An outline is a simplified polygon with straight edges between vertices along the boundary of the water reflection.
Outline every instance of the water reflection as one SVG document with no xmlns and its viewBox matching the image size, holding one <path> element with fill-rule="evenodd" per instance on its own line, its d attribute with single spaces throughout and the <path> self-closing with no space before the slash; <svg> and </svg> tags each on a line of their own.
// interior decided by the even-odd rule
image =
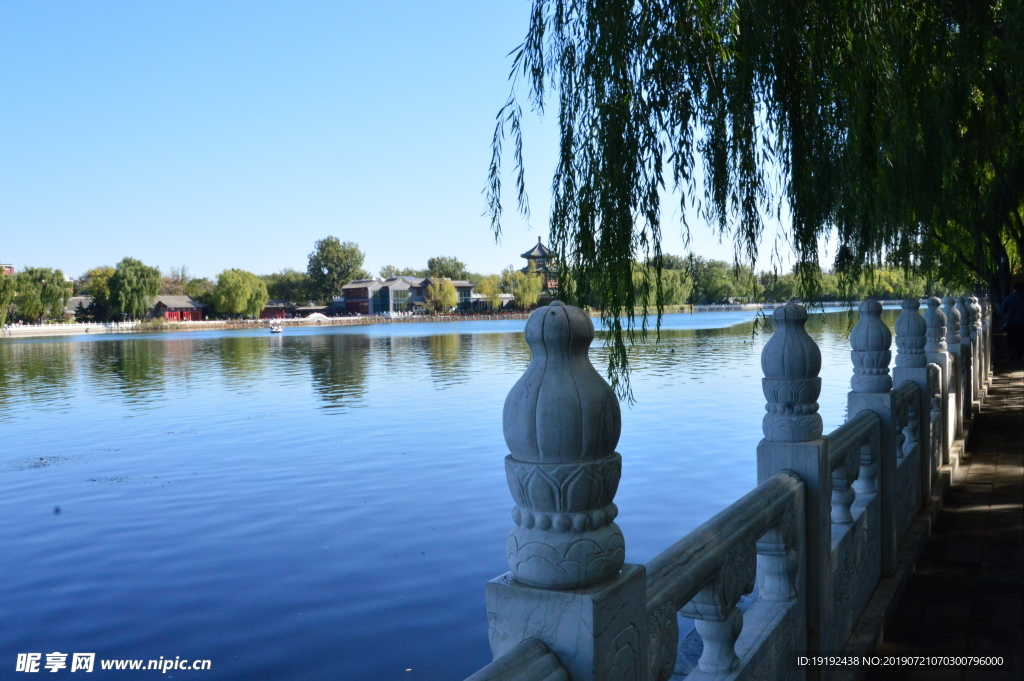
<svg viewBox="0 0 1024 681">
<path fill-rule="evenodd" d="M 269 367 L 271 355 L 271 343 L 280 339 L 268 336 L 241 336 L 221 339 L 217 346 L 217 362 L 228 388 L 234 390 L 243 390 L 254 387 L 259 379 Z"/>
<path fill-rule="evenodd" d="M 469 364 L 469 358 L 473 353 L 473 346 L 476 336 L 469 334 L 443 334 L 417 338 L 426 355 L 426 365 L 438 389 L 446 389 L 465 382 Z"/>
<path fill-rule="evenodd" d="M 73 344 L 65 343 L 0 344 L 0 406 L 12 401 L 16 397 L 29 399 L 39 406 L 66 402 L 70 397 L 71 386 L 77 369 L 77 354 L 73 350 Z"/>
<path fill-rule="evenodd" d="M 338 408 L 357 405 L 365 395 L 369 357 L 371 353 L 371 342 L 368 336 L 361 334 L 310 335 L 308 346 L 308 363 L 314 388 L 321 399 L 331 408 Z"/>
<path fill-rule="evenodd" d="M 169 345 L 162 340 L 119 340 L 110 342 L 98 342 L 78 344 L 88 369 L 90 384 L 103 394 L 113 389 L 133 401 L 148 401 L 164 390 L 164 363 Z"/>
<path fill-rule="evenodd" d="M 443 325 L 409 324 L 343 329 L 290 329 L 284 334 L 221 332 L 71 341 L 0 341 L 0 413 L 5 447 L 0 453 L 0 511 L 5 534 L 0 560 L 0 621 L 18 622 L 0 638 L 0 657 L 65 641 L 70 650 L 103 650 L 109 658 L 155 658 L 171 649 L 218 661 L 209 679 L 272 678 L 385 680 L 412 668 L 423 678 L 464 678 L 490 660 L 480 585 L 506 570 L 502 549 L 510 524 L 501 417 L 505 397 L 530 360 L 519 323 L 468 322 Z M 636 405 L 625 411 L 619 449 L 625 461 L 617 502 L 630 562 L 643 563 L 756 485 L 756 453 L 764 410 L 759 355 L 772 327 L 755 332 L 749 312 L 667 316 L 660 341 L 632 348 Z M 842 423 L 850 376 L 849 315 L 813 316 L 807 328 L 823 350 L 821 412 L 827 431 Z M 602 371 L 607 350 L 596 341 L 591 360 Z M 44 400 L 60 406 L 61 419 L 54 419 Z M 156 399 L 161 408 L 134 413 Z"/>
</svg>

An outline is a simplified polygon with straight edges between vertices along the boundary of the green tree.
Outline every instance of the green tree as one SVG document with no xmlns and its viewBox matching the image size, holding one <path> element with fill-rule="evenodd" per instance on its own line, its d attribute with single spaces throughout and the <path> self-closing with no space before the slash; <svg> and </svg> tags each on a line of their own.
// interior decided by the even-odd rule
<svg viewBox="0 0 1024 681">
<path fill-rule="evenodd" d="M 430 274 L 429 270 L 424 270 L 412 268 L 400 268 L 390 265 L 386 265 L 380 269 L 379 276 L 386 279 L 391 277 L 402 276 L 410 276 L 422 278 L 427 278 Z"/>
<path fill-rule="evenodd" d="M 230 269 L 220 273 L 217 278 L 217 283 L 213 293 L 213 304 L 217 313 L 223 316 L 240 316 L 257 317 L 264 308 L 269 298 L 266 285 L 261 278 L 247 271 L 236 269 Z"/>
<path fill-rule="evenodd" d="M 519 310 L 528 310 L 537 304 L 543 288 L 543 279 L 536 274 L 531 262 L 528 272 L 523 272 L 511 265 L 503 271 L 501 277 L 501 287 L 504 292 L 513 294 L 514 304 Z"/>
<path fill-rule="evenodd" d="M 156 268 L 147 266 L 137 259 L 126 257 L 119 262 L 108 281 L 112 316 L 116 319 L 123 317 L 130 319 L 140 319 L 144 317 L 159 291 L 161 283 L 160 271 Z"/>
<path fill-rule="evenodd" d="M 502 292 L 500 278 L 496 275 L 490 275 L 482 278 L 475 288 L 476 292 L 485 297 L 487 300 L 491 310 L 501 310 L 501 296 Z"/>
<path fill-rule="evenodd" d="M 734 240 L 739 257 L 753 264 L 766 215 L 777 216 L 785 203 L 792 218 L 786 234 L 796 253 L 801 296 L 819 294 L 818 240 L 834 231 L 837 245 L 836 274 L 847 279 L 886 263 L 920 269 L 931 277 L 992 282 L 1002 263 L 1024 262 L 1024 39 L 1024 2 L 1016 0 L 962 3 L 795 0 L 757 0 L 698 3 L 665 0 L 577 3 L 566 0 L 533 0 L 528 34 L 514 56 L 512 93 L 497 118 L 489 170 L 489 204 L 493 230 L 500 235 L 502 142 L 508 129 L 514 137 L 516 188 L 521 211 L 528 212 L 523 166 L 518 78 L 525 81 L 534 110 L 556 101 L 561 135 L 554 176 L 549 242 L 560 257 L 560 278 L 574 280 L 573 295 L 598 307 L 614 341 L 608 368 L 613 381 L 625 376 L 628 338 L 637 299 L 632 263 L 660 256 L 663 194 L 668 189 L 696 205 L 698 218 Z"/>
<path fill-rule="evenodd" d="M 110 303 L 110 280 L 116 270 L 109 266 L 100 266 L 89 270 L 82 276 L 79 286 L 79 294 L 92 297 L 92 301 L 83 315 L 87 321 L 109 321 L 111 312 Z"/>
<path fill-rule="evenodd" d="M 62 271 L 48 268 L 26 267 L 15 275 L 17 314 L 25 320 L 39 322 L 46 316 L 58 319 L 63 318 L 65 306 L 72 293 L 72 285 L 66 281 Z"/>
<path fill-rule="evenodd" d="M 7 274 L 4 272 L 0 272 L 0 329 L 6 324 L 9 311 L 15 301 L 16 289 L 15 277 Z"/>
<path fill-rule="evenodd" d="M 335 237 L 329 236 L 315 242 L 314 249 L 309 255 L 307 271 L 309 279 L 309 291 L 313 299 L 321 303 L 329 303 L 333 298 L 342 295 L 342 286 L 355 279 L 369 278 L 362 266 L 365 257 L 355 242 L 341 242 Z"/>
<path fill-rule="evenodd" d="M 425 293 L 425 298 L 434 311 L 440 312 L 449 310 L 455 307 L 458 303 L 458 295 L 457 290 L 451 280 L 452 279 L 435 277 L 430 280 Z"/>
<path fill-rule="evenodd" d="M 288 268 L 278 273 L 260 276 L 266 285 L 267 291 L 271 299 L 293 302 L 306 302 L 310 300 L 310 281 L 307 274 Z"/>
<path fill-rule="evenodd" d="M 215 288 L 215 284 L 209 278 L 194 278 L 189 281 L 185 288 L 185 294 L 205 305 L 213 305 L 213 292 Z"/>
<path fill-rule="evenodd" d="M 452 256 L 439 256 L 428 259 L 427 264 L 427 268 L 431 277 L 444 277 L 455 280 L 465 280 L 470 274 L 465 263 Z"/>
</svg>

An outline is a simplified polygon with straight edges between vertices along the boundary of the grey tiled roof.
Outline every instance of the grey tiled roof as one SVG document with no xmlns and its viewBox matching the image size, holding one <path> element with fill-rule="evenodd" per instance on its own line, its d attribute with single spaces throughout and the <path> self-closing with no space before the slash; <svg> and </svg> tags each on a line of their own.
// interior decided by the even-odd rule
<svg viewBox="0 0 1024 681">
<path fill-rule="evenodd" d="M 521 257 L 529 259 L 534 258 L 546 258 L 551 256 L 552 252 L 542 244 L 539 237 L 536 245 L 525 253 L 521 254 Z"/>
<path fill-rule="evenodd" d="M 201 309 L 205 306 L 186 295 L 159 295 L 156 299 L 151 307 L 155 307 L 156 305 L 161 303 L 169 309 L 175 310 L 178 309 Z"/>
</svg>

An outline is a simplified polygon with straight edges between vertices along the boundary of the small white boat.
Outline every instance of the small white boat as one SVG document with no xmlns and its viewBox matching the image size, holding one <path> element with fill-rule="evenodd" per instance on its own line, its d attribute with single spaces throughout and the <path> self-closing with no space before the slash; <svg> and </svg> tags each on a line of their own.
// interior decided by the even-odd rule
<svg viewBox="0 0 1024 681">
<path fill-rule="evenodd" d="M 270 333 L 283 333 L 283 328 L 280 324 L 276 323 L 272 323 L 270 326 Z"/>
</svg>

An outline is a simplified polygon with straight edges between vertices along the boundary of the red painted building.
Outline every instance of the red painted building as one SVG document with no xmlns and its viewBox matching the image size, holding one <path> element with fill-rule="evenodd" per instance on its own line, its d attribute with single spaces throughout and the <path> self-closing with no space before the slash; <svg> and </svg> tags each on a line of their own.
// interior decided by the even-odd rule
<svg viewBox="0 0 1024 681">
<path fill-rule="evenodd" d="M 163 318 L 169 321 L 201 321 L 203 305 L 188 296 L 160 295 L 150 309 L 148 316 L 152 318 Z"/>
</svg>

